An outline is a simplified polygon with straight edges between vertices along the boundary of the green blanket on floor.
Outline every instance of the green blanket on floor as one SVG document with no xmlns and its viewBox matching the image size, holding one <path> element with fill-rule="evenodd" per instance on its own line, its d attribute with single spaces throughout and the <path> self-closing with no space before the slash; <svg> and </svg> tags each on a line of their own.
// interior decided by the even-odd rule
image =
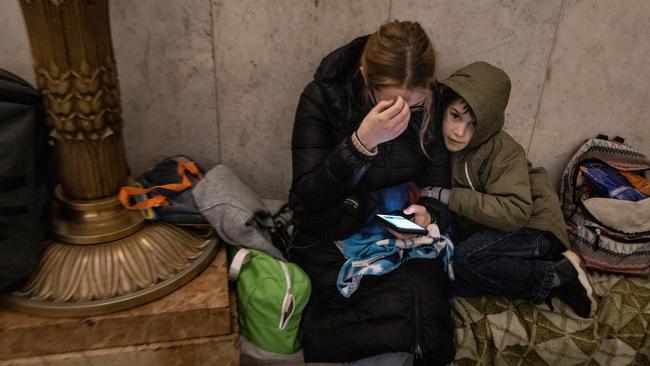
<svg viewBox="0 0 650 366">
<path fill-rule="evenodd" d="M 625 365 L 650 365 L 650 279 L 591 273 L 590 277 L 599 301 L 597 313 L 593 319 L 581 319 L 558 299 L 553 300 L 554 312 L 546 305 L 534 305 L 525 301 L 507 299 L 495 297 L 461 298 L 454 299 L 452 313 L 456 328 L 457 355 L 455 365 L 574 365 L 620 366 Z"/>
</svg>

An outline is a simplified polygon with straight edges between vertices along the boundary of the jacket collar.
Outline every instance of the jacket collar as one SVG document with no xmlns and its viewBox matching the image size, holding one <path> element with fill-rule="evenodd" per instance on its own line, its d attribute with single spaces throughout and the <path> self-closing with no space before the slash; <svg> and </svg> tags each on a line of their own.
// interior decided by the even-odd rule
<svg viewBox="0 0 650 366">
<path fill-rule="evenodd" d="M 361 55 L 369 36 L 367 35 L 355 39 L 349 43 L 337 49 L 325 57 L 321 62 L 314 76 L 314 80 L 320 87 L 330 112 L 334 114 L 338 122 L 337 128 L 342 132 L 347 132 L 354 129 L 364 116 L 363 106 L 369 104 L 364 102 L 363 87 L 364 83 L 359 68 Z"/>
</svg>

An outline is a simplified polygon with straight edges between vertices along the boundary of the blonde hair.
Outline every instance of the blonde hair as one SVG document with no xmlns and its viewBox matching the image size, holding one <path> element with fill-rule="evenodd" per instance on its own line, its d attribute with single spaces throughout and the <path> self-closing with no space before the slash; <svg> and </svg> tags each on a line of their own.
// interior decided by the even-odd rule
<svg viewBox="0 0 650 366">
<path fill-rule="evenodd" d="M 365 91 L 368 96 L 371 91 L 387 87 L 393 87 L 411 89 L 421 88 L 425 90 L 425 100 L 423 117 L 419 133 L 420 148 L 428 158 L 424 142 L 425 133 L 432 118 L 431 110 L 433 104 L 431 86 L 434 82 L 435 54 L 431 41 L 419 23 L 407 21 L 395 21 L 382 24 L 379 30 L 370 36 L 365 46 L 361 59 L 361 65 L 364 71 Z"/>
</svg>

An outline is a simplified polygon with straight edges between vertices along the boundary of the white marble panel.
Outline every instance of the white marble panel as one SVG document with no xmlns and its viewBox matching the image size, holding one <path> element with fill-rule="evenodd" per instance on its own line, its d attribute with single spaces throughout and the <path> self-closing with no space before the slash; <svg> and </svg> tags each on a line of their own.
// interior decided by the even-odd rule
<svg viewBox="0 0 650 366">
<path fill-rule="evenodd" d="M 0 1 L 0 23 L 3 27 L 2 34 L 0 38 L 0 67 L 19 76 L 34 86 L 36 85 L 35 74 L 33 68 L 30 45 L 26 28 L 19 2 L 15 1 Z"/>
<path fill-rule="evenodd" d="M 631 0 L 623 3 L 615 2 L 567 1 L 559 24 L 557 42 L 552 54 L 549 75 L 544 89 L 538 121 L 530 151 L 531 159 L 542 164 L 548 168 L 555 183 L 559 181 L 565 165 L 577 147 L 586 139 L 599 133 L 624 136 L 629 144 L 650 155 L 650 62 L 650 28 L 647 23 L 650 18 L 650 2 L 642 0 Z"/>
<path fill-rule="evenodd" d="M 321 58 L 337 47 L 360 35 L 372 32 L 388 19 L 389 1 L 307 1 L 301 0 L 281 1 L 237 1 L 213 0 L 215 33 L 214 39 L 217 80 L 217 92 L 222 152 L 222 162 L 232 167 L 244 181 L 263 197 L 286 199 L 291 180 L 291 164 L 290 141 L 295 110 L 300 93 L 310 80 Z"/>
<path fill-rule="evenodd" d="M 482 1 L 464 0 L 451 1 L 441 0 L 392 0 L 391 19 L 418 21 L 430 35 L 435 47 L 438 61 L 437 75 L 440 80 L 446 78 L 454 71 L 472 62 L 482 60 L 499 66 L 510 76 L 512 83 L 511 97 L 507 108 L 505 129 L 526 148 L 529 143 L 546 71 L 546 67 L 552 44 L 562 0 L 537 1 L 487 0 Z"/>
<path fill-rule="evenodd" d="M 174 1 L 170 0 L 160 1 L 120 0 L 110 2 L 112 35 L 119 76 L 125 126 L 127 155 L 134 174 L 139 174 L 165 157 L 177 154 L 185 154 L 195 158 L 207 168 L 212 166 L 220 161 L 220 153 L 216 104 L 211 11 L 211 0 Z"/>
<path fill-rule="evenodd" d="M 598 132 L 626 137 L 629 143 L 650 154 L 649 102 L 650 68 L 650 41 L 647 22 L 650 17 L 650 3 L 644 0 L 630 0 L 624 3 L 554 0 L 540 2 L 501 0 L 470 1 L 414 0 L 314 1 L 152 0 L 114 0 L 110 2 L 113 40 L 120 78 L 129 161 L 136 175 L 167 155 L 182 153 L 195 157 L 207 167 L 221 161 L 233 167 L 246 183 L 265 197 L 285 198 L 291 179 L 290 139 L 295 107 L 301 90 L 311 78 L 321 58 L 336 47 L 361 34 L 370 33 L 387 19 L 418 20 L 431 36 L 438 54 L 438 78 L 443 78 L 464 64 L 482 59 L 502 67 L 512 77 L 513 87 L 505 128 L 529 150 L 531 161 L 548 167 L 555 182 L 575 146 Z M 0 1 L 0 22 L 5 30 L 0 38 L 0 66 L 34 83 L 28 39 L 18 1 Z"/>
</svg>

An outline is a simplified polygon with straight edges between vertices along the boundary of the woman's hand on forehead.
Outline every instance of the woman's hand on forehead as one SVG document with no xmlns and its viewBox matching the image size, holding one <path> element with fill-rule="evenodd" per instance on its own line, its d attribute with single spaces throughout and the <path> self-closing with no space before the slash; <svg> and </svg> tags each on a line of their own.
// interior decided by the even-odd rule
<svg viewBox="0 0 650 366">
<path fill-rule="evenodd" d="M 410 117 L 410 110 L 404 98 L 399 96 L 393 101 L 381 101 L 374 107 L 370 111 L 363 120 L 357 131 L 357 136 L 364 147 L 371 151 L 378 145 L 384 142 L 393 140 L 406 130 Z"/>
<path fill-rule="evenodd" d="M 392 100 L 386 101 L 388 102 L 387 106 L 384 110 L 379 109 L 380 115 L 385 113 L 388 118 L 392 118 L 399 113 L 404 109 L 409 109 L 405 99 L 401 95 L 396 98 Z"/>
<path fill-rule="evenodd" d="M 426 97 L 426 91 L 418 88 L 414 89 L 398 88 L 389 87 L 387 88 L 381 88 L 376 90 L 371 93 L 372 98 L 375 103 L 379 102 L 383 100 L 391 101 L 396 101 L 399 97 L 403 98 L 410 107 L 422 105 L 425 101 Z"/>
</svg>

